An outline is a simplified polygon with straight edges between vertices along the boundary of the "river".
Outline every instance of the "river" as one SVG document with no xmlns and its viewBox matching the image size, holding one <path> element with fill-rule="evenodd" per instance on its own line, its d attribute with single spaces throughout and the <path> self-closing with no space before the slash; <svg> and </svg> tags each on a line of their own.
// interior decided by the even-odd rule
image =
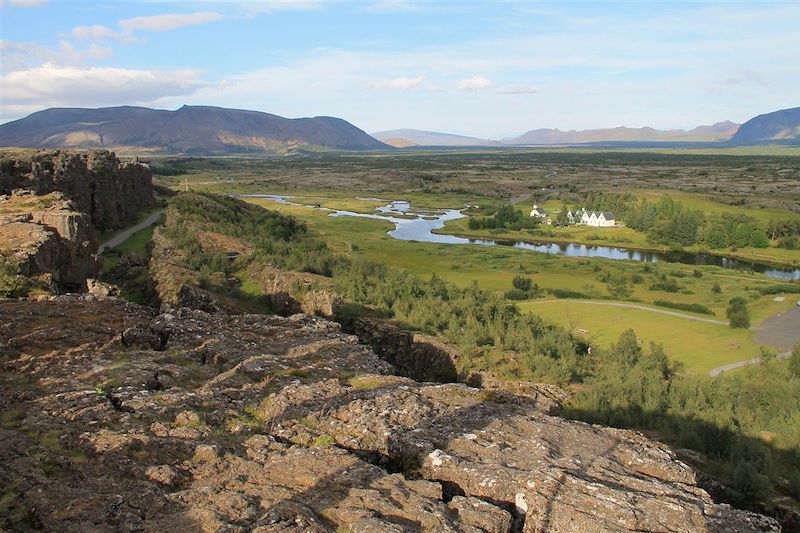
<svg viewBox="0 0 800 533">
<path fill-rule="evenodd" d="M 314 208 L 331 211 L 329 216 L 340 217 L 356 217 L 383 220 L 394 224 L 395 228 L 389 231 L 388 235 L 399 240 L 447 244 L 467 244 L 489 246 L 503 246 L 532 251 L 540 253 L 576 257 L 600 258 L 655 263 L 659 262 L 678 263 L 692 265 L 712 265 L 724 268 L 757 272 L 770 277 L 791 281 L 800 279 L 800 269 L 783 268 L 755 261 L 751 262 L 707 253 L 667 251 L 654 251 L 598 245 L 589 245 L 574 243 L 535 242 L 473 238 L 433 233 L 434 230 L 442 229 L 447 221 L 460 219 L 465 217 L 461 210 L 451 209 L 438 209 L 434 210 L 412 209 L 409 201 L 387 201 L 387 205 L 376 208 L 377 213 L 362 213 L 318 207 Z M 265 198 L 283 204 L 312 207 L 291 201 L 295 197 L 280 195 L 253 194 L 244 196 Z M 375 198 L 369 200 L 381 200 Z"/>
</svg>

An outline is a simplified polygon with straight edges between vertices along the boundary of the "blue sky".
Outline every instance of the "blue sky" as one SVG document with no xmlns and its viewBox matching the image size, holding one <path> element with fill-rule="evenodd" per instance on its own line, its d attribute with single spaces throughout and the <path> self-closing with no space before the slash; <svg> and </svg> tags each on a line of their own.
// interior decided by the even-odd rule
<svg viewBox="0 0 800 533">
<path fill-rule="evenodd" d="M 511 136 L 536 128 L 578 129 L 616 126 L 686 128 L 727 119 L 741 122 L 757 114 L 800 105 L 800 2 L 465 2 L 264 0 L 240 1 L 135 1 L 1 0 L 0 121 L 9 121 L 50 106 L 96 107 L 128 104 L 173 109 L 187 103 L 254 109 L 291 117 L 329 115 L 342 117 L 369 132 L 399 128 L 418 128 L 491 138 Z"/>
</svg>

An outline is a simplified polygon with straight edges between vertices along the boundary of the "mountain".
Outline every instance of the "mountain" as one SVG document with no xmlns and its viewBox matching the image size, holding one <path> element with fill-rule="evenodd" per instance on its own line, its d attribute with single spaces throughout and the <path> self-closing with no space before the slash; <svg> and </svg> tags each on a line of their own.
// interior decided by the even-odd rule
<svg viewBox="0 0 800 533">
<path fill-rule="evenodd" d="M 700 126 L 688 131 L 680 129 L 672 130 L 658 130 L 650 127 L 636 128 L 621 127 L 601 129 L 564 131 L 557 129 L 538 129 L 529 131 L 517 137 L 503 140 L 504 144 L 516 145 L 573 144 L 604 142 L 639 142 L 644 141 L 667 142 L 724 141 L 730 139 L 739 126 L 731 121 L 724 121 L 708 126 Z"/>
<path fill-rule="evenodd" d="M 290 119 L 262 112 L 206 106 L 184 106 L 175 111 L 159 110 L 141 107 L 123 106 L 97 109 L 67 108 L 53 108 L 34 113 L 25 118 L 0 125 L 0 146 L 55 148 L 135 147 L 171 153 L 202 154 L 256 152 L 284 152 L 299 146 L 307 146 L 351 150 L 385 149 L 389 147 L 344 120 L 332 117 L 322 117 Z"/>
<path fill-rule="evenodd" d="M 454 147 L 465 146 L 495 146 L 500 144 L 499 142 L 490 140 L 446 133 L 409 129 L 399 129 L 379 132 L 371 134 L 374 138 L 396 147 L 419 146 L 449 146 Z"/>
<path fill-rule="evenodd" d="M 778 141 L 793 144 L 800 144 L 800 107 L 797 107 L 759 115 L 745 122 L 731 139 L 731 144 L 746 145 L 759 144 L 772 141 Z"/>
</svg>

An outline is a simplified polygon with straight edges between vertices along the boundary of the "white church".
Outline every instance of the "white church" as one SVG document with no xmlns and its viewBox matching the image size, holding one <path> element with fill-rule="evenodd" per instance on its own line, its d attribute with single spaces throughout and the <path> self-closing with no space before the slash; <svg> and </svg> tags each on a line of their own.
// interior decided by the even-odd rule
<svg viewBox="0 0 800 533">
<path fill-rule="evenodd" d="M 580 210 L 568 211 L 567 216 L 570 223 L 585 225 L 595 227 L 612 227 L 616 226 L 616 221 L 613 212 L 607 211 L 602 212 L 598 211 L 588 211 L 584 208 Z"/>
<path fill-rule="evenodd" d="M 575 211 L 569 210 L 567 216 L 569 224 L 576 224 L 594 227 L 616 227 L 616 221 L 613 212 L 607 211 L 588 211 L 584 208 Z M 544 209 L 535 204 L 534 204 L 529 217 L 541 218 L 547 224 L 551 224 L 551 219 Z"/>
</svg>

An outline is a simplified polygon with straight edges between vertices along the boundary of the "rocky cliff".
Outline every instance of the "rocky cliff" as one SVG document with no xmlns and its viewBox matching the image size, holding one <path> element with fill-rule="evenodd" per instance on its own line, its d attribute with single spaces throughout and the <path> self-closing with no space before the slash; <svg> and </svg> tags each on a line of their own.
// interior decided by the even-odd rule
<svg viewBox="0 0 800 533">
<path fill-rule="evenodd" d="M 638 434 L 553 417 L 558 399 L 449 383 L 425 383 L 394 375 L 397 370 L 333 322 L 311 316 L 228 315 L 181 308 L 162 314 L 122 301 L 61 297 L 47 302 L 0 301 L 0 406 L 3 412 L 0 434 L 0 527 L 13 530 L 338 532 L 407 531 L 456 532 L 565 531 L 778 531 L 775 521 L 715 503 L 698 485 L 695 473 L 668 449 Z"/>
<path fill-rule="evenodd" d="M 24 153 L 6 152 L 0 158 L 0 194 L 9 194 L 15 189 L 29 189 L 39 196 L 58 191 L 73 202 L 76 209 L 89 215 L 92 225 L 99 230 L 122 227 L 134 222 L 140 212 L 155 205 L 152 184 L 152 175 L 146 166 L 136 163 L 123 163 L 110 151 L 73 152 L 56 150 Z"/>
<path fill-rule="evenodd" d="M 55 289 L 59 287 L 77 289 L 83 286 L 86 279 L 96 273 L 97 267 L 94 255 L 97 248 L 94 232 L 88 215 L 77 210 L 73 202 L 68 200 L 60 193 L 52 193 L 39 197 L 30 191 L 18 190 L 14 194 L 0 196 L 0 254 L 9 259 L 21 276 L 39 281 L 46 288 Z"/>
</svg>

